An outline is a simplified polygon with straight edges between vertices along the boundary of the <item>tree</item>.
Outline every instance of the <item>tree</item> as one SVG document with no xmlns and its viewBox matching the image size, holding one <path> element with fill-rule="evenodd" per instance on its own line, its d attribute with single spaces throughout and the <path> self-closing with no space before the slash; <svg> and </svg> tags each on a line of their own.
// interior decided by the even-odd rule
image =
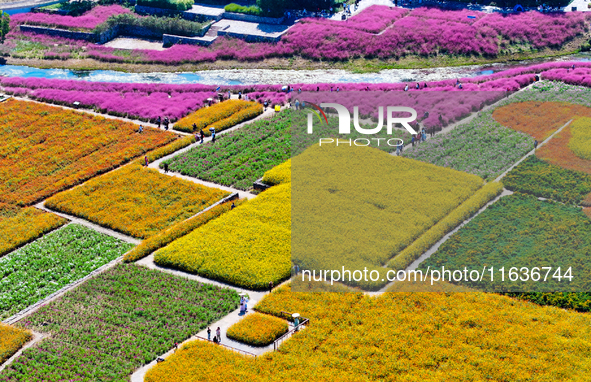
<svg viewBox="0 0 591 382">
<path fill-rule="evenodd" d="M 7 35 L 10 30 L 10 17 L 7 13 L 0 10 L 0 41 L 4 41 L 5 36 Z"/>
</svg>

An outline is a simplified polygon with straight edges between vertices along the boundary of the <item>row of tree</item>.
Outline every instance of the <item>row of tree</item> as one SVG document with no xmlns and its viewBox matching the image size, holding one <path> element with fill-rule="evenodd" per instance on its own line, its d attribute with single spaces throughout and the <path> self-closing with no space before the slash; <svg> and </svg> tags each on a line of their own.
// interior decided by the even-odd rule
<svg viewBox="0 0 591 382">
<path fill-rule="evenodd" d="M 5 36 L 9 33 L 10 27 L 10 17 L 7 13 L 0 10 L 0 41 L 4 41 Z"/>
</svg>

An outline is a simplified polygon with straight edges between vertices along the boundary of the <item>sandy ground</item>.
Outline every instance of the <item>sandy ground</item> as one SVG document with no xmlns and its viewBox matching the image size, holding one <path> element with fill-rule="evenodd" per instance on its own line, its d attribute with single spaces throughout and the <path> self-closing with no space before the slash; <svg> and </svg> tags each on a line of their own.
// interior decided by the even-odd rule
<svg viewBox="0 0 591 382">
<path fill-rule="evenodd" d="M 162 51 L 168 49 L 163 47 L 162 41 L 141 39 L 129 37 L 118 37 L 103 45 L 111 48 L 135 50 L 136 49 L 142 49 L 157 50 Z"/>
</svg>

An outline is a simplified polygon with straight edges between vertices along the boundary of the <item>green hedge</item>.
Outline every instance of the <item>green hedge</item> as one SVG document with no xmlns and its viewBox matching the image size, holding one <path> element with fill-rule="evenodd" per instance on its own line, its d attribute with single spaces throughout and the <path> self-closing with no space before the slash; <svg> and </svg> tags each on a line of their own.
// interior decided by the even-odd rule
<svg viewBox="0 0 591 382">
<path fill-rule="evenodd" d="M 146 28 L 161 34 L 171 34 L 190 37 L 200 35 L 203 29 L 203 24 L 190 21 L 179 18 L 149 16 L 145 17 L 139 17 L 133 14 L 120 14 L 111 17 L 104 23 L 95 28 L 94 33 L 101 33 L 117 25 L 124 25 L 141 27 Z"/>
<path fill-rule="evenodd" d="M 231 12 L 240 13 L 259 16 L 263 13 L 260 7 L 256 6 L 257 5 L 249 6 L 243 6 L 233 3 L 227 4 L 224 8 L 226 12 Z"/>
<path fill-rule="evenodd" d="M 179 11 L 185 11 L 192 8 L 194 1 L 192 0 L 138 0 L 136 5 L 158 8 L 169 9 Z"/>
</svg>

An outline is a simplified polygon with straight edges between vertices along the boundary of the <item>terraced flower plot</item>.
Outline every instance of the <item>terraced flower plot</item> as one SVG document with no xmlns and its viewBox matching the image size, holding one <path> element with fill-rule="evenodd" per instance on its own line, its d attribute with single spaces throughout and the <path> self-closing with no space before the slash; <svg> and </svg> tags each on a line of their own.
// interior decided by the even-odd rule
<svg viewBox="0 0 591 382">
<path fill-rule="evenodd" d="M 248 315 L 240 321 L 230 327 L 227 332 L 227 337 L 244 343 L 256 346 L 265 346 L 270 344 L 288 331 L 288 326 L 287 321 L 274 316 L 257 313 L 253 313 Z"/>
<path fill-rule="evenodd" d="M 427 267 L 453 269 L 483 269 L 484 266 L 499 269 L 505 266 L 507 279 L 510 267 L 515 267 L 521 271 L 522 267 L 533 268 L 552 267 L 553 271 L 550 277 L 542 277 L 545 282 L 536 282 L 519 274 L 520 279 L 510 283 L 500 281 L 499 274 L 495 273 L 495 279 L 491 283 L 490 274 L 486 273 L 481 281 L 460 283 L 464 285 L 488 291 L 530 292 L 577 291 L 585 291 L 591 276 L 589 265 L 589 255 L 591 251 L 591 221 L 580 208 L 549 201 L 540 201 L 535 197 L 523 194 L 515 194 L 502 198 L 464 226 L 449 239 L 430 257 L 421 264 L 419 269 L 425 271 Z M 561 267 L 560 276 L 566 274 L 569 267 L 574 278 L 569 281 L 553 277 L 558 267 Z"/>
<path fill-rule="evenodd" d="M 236 308 L 238 304 L 238 296 L 235 291 L 216 287 L 133 265 L 119 265 L 86 282 L 77 288 L 45 306 L 18 324 L 22 327 L 51 335 L 36 346 L 26 350 L 19 358 L 0 374 L 0 382 L 28 381 L 33 382 L 56 382 L 66 380 L 103 381 L 126 381 L 135 369 L 154 360 L 159 356 L 174 347 L 175 342 L 181 342 Z"/>
<path fill-rule="evenodd" d="M 0 104 L 0 130 L 3 138 L 0 144 L 0 202 L 23 205 L 31 204 L 101 173 L 112 169 L 152 149 L 163 145 L 176 139 L 175 135 L 148 128 L 141 134 L 137 134 L 137 125 L 30 102 L 10 100 Z"/>
<path fill-rule="evenodd" d="M 292 261 L 307 270 L 339 270 L 343 269 L 376 271 L 381 275 L 376 280 L 356 283 L 351 280 L 353 285 L 369 289 L 380 289 L 386 282 L 386 270 L 383 265 L 469 198 L 483 186 L 483 180 L 477 176 L 405 158 L 393 156 L 374 148 L 324 145 L 312 147 L 291 160 L 292 210 Z"/>
<path fill-rule="evenodd" d="M 251 102 L 232 99 L 223 102 L 217 103 L 209 107 L 202 108 L 188 115 L 175 124 L 174 128 L 180 131 L 189 132 L 197 132 L 202 131 L 207 136 L 211 135 L 210 127 L 217 132 L 224 130 L 244 121 L 255 117 L 263 113 L 263 106 L 256 102 Z"/>
<path fill-rule="evenodd" d="M 134 246 L 77 224 L 70 224 L 6 256 L 0 258 L 0 319 L 4 319 L 43 299 L 67 285 L 87 275 L 98 268 L 121 256 Z"/>
<path fill-rule="evenodd" d="M 229 195 L 228 192 L 161 174 L 157 170 L 147 169 L 136 164 L 132 164 L 89 181 L 80 187 L 58 194 L 47 200 L 46 207 L 80 217 L 138 238 L 147 238 L 172 225 L 192 216 Z"/>
<path fill-rule="evenodd" d="M 0 236 L 0 256 L 1 256 L 39 237 L 44 234 L 65 224 L 66 220 L 56 215 L 48 213 L 42 211 L 31 207 L 25 208 L 21 208 L 0 202 L 0 232 L 2 232 L 2 236 Z"/>
<path fill-rule="evenodd" d="M 202 341 L 191 342 L 162 363 L 149 370 L 145 382 L 212 382 L 232 380 L 267 381 L 301 380 L 318 381 L 336 380 L 361 381 L 406 380 L 410 381 L 473 380 L 585 380 L 588 372 L 587 358 L 581 355 L 591 337 L 589 316 L 550 307 L 541 307 L 494 294 L 474 293 L 388 293 L 376 298 L 356 293 L 294 293 L 285 287 L 268 296 L 255 308 L 262 312 L 278 315 L 281 311 L 296 312 L 311 318 L 310 326 L 283 344 L 280 351 L 267 354 L 254 360 Z"/>
</svg>

